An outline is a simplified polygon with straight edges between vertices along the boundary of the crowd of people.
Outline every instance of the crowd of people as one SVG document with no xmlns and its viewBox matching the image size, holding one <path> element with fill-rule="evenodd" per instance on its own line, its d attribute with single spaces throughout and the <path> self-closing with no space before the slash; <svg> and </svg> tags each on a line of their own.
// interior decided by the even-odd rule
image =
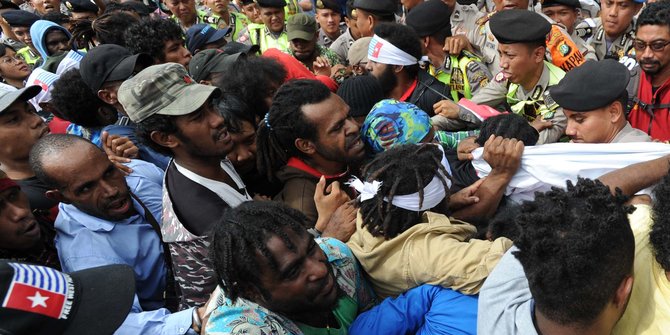
<svg viewBox="0 0 670 335">
<path fill-rule="evenodd" d="M 383 334 L 664 334 L 670 331 L 670 1 L 663 0 L 0 0 L 0 334 L 256 334 L 260 335 Z"/>
</svg>

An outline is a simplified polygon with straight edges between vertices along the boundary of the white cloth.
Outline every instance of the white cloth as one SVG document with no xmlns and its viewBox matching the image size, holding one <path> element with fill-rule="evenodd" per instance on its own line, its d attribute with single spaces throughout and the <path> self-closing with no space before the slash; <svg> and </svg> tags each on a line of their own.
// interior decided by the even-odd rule
<svg viewBox="0 0 670 335">
<path fill-rule="evenodd" d="M 642 144 L 638 143 L 616 143 L 604 144 L 558 143 L 535 146 L 525 148 L 519 169 L 506 188 L 505 195 L 515 202 L 534 199 L 534 192 L 546 192 L 553 186 L 565 188 L 567 179 L 576 182 L 578 177 L 596 179 L 609 172 L 633 164 L 651 160 L 670 154 L 670 145 L 662 143 L 651 142 Z M 477 174 L 481 178 L 487 176 L 491 171 L 491 167 L 482 159 L 483 148 L 479 148 L 472 152 L 474 158 L 472 162 Z M 651 190 L 646 190 L 640 193 L 649 194 Z"/>
<path fill-rule="evenodd" d="M 79 69 L 80 62 L 84 55 L 76 50 L 70 50 L 66 56 L 62 59 L 57 68 L 56 74 L 60 76 L 61 75 L 69 70 L 74 68 Z"/>
<path fill-rule="evenodd" d="M 178 171 L 191 180 L 207 188 L 218 195 L 222 200 L 232 208 L 238 206 L 244 202 L 253 200 L 249 195 L 241 178 L 237 173 L 229 160 L 226 159 L 221 161 L 221 167 L 231 178 L 235 183 L 238 189 L 244 190 L 244 195 L 243 195 L 235 189 L 227 184 L 219 181 L 206 178 L 201 176 L 174 162 Z"/>
<path fill-rule="evenodd" d="M 378 36 L 374 35 L 369 44 L 368 51 L 368 59 L 377 63 L 392 65 L 413 65 L 418 63 L 418 59 L 393 45 L 389 42 Z"/>
<path fill-rule="evenodd" d="M 34 106 L 37 111 L 41 111 L 41 106 L 40 108 L 39 103 L 44 102 L 49 102 L 51 99 L 51 94 L 50 92 L 54 85 L 55 81 L 59 79 L 59 76 L 55 74 L 42 69 L 43 68 L 35 68 L 30 75 L 26 81 L 25 87 L 35 85 L 41 86 L 42 90 L 36 96 L 28 101 Z"/>
</svg>

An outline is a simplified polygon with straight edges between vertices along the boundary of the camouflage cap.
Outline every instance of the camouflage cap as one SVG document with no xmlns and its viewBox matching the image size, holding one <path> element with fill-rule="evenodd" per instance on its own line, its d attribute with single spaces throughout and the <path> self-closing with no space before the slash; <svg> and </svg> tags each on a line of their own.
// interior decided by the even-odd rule
<svg viewBox="0 0 670 335">
<path fill-rule="evenodd" d="M 207 85 L 197 84 L 188 74 L 186 70 L 182 65 L 175 63 L 167 63 L 148 67 L 133 77 L 123 82 L 118 91 L 118 99 L 133 122 L 138 123 L 155 114 L 174 116 L 187 115 L 198 109 L 212 96 L 217 97 L 222 93 L 217 87 Z"/>
</svg>

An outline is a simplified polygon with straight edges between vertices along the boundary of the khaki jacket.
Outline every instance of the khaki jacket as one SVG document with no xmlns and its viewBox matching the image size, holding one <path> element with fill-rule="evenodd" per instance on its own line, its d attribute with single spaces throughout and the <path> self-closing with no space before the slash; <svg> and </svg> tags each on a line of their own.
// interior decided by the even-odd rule
<svg viewBox="0 0 670 335">
<path fill-rule="evenodd" d="M 444 215 L 425 211 L 422 217 L 422 222 L 412 227 L 389 241 L 381 237 L 374 237 L 363 227 L 360 212 L 357 221 L 357 230 L 347 243 L 369 276 L 373 288 L 380 298 L 397 295 L 422 284 L 439 285 L 459 291 L 465 294 L 477 294 L 484 281 L 503 255 L 512 245 L 512 241 L 506 238 L 499 238 L 494 241 L 469 239 L 476 231 L 475 226 L 453 219 L 449 219 Z"/>
</svg>

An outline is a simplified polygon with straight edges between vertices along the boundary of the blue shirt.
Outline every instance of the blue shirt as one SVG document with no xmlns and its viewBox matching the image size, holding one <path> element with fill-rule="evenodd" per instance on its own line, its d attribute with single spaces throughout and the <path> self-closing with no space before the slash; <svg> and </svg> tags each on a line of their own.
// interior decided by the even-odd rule
<svg viewBox="0 0 670 335">
<path fill-rule="evenodd" d="M 133 199 L 133 203 L 138 214 L 122 221 L 112 222 L 92 216 L 69 204 L 60 203 L 55 225 L 57 231 L 56 244 L 64 273 L 110 264 L 126 264 L 133 267 L 135 273 L 137 294 L 144 309 L 153 310 L 164 306 L 163 294 L 167 270 L 165 265 L 162 246 L 158 235 L 145 218 L 143 207 Z M 160 181 L 161 171 L 153 165 L 135 159 L 127 165 L 135 171 L 125 178 L 129 188 L 151 211 L 157 222 L 161 222 L 162 200 L 162 185 L 155 181 Z"/>
</svg>

